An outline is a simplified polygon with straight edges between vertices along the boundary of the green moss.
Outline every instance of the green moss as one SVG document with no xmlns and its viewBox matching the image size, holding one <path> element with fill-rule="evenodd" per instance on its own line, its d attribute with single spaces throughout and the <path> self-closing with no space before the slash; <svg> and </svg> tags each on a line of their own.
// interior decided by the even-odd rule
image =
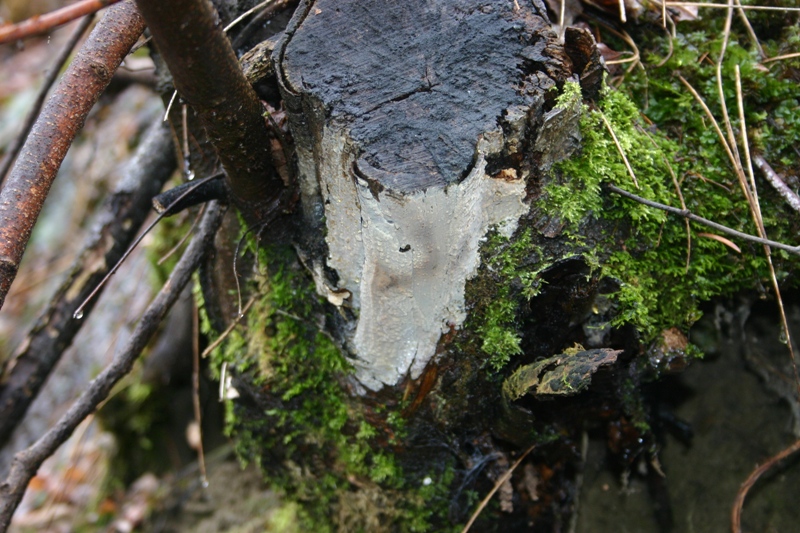
<svg viewBox="0 0 800 533">
<path fill-rule="evenodd" d="M 566 221 L 570 232 L 578 233 L 580 224 L 606 222 L 611 229 L 597 246 L 607 257 L 602 263 L 602 275 L 619 280 L 619 289 L 615 295 L 618 310 L 612 325 L 633 324 L 648 342 L 664 329 L 674 326 L 686 329 L 700 317 L 699 304 L 715 296 L 767 282 L 768 271 L 761 250 L 741 243 L 745 253 L 737 254 L 720 242 L 697 235 L 711 230 L 693 225 L 691 255 L 687 269 L 687 236 L 685 222 L 663 212 L 602 191 L 601 184 L 610 183 L 661 203 L 680 207 L 680 201 L 670 175 L 670 170 L 683 181 L 682 192 L 688 208 L 696 213 L 741 231 L 755 234 L 745 202 L 731 181 L 732 172 L 716 139 L 709 138 L 707 125 L 701 132 L 702 113 L 678 91 L 662 95 L 659 106 L 688 123 L 697 122 L 697 129 L 683 128 L 681 144 L 659 131 L 647 133 L 636 105 L 622 91 L 606 90 L 598 107 L 585 110 L 581 120 L 581 132 L 584 137 L 583 150 L 578 156 L 559 164 L 555 173 L 556 179 L 545 188 L 546 196 L 540 204 L 545 211 Z M 637 189 L 603 120 L 603 115 L 611 125 L 635 173 L 638 183 Z M 766 221 L 770 235 L 788 235 L 787 221 L 772 217 Z M 689 179 L 699 172 L 704 172 L 703 180 Z M 731 193 L 710 181 L 726 184 Z M 656 82 L 651 75 L 649 81 L 651 89 Z M 679 49 L 674 60 L 681 62 Z"/>
<path fill-rule="evenodd" d="M 408 480 L 390 446 L 402 429 L 398 411 L 371 409 L 352 399 L 346 391 L 351 367 L 335 343 L 317 326 L 324 315 L 323 301 L 317 296 L 312 282 L 289 248 L 272 247 L 261 251 L 259 261 L 263 268 L 250 287 L 256 299 L 246 318 L 246 335 L 237 329 L 232 332 L 221 347 L 210 355 L 218 374 L 223 363 L 238 373 L 248 373 L 248 379 L 260 387 L 259 402 L 264 408 L 255 409 L 228 402 L 226 419 L 240 458 L 254 458 L 287 501 L 301 504 L 304 527 L 325 531 L 333 530 L 334 525 L 360 531 L 380 531 L 391 527 L 399 531 L 426 531 L 433 516 L 446 513 L 446 497 L 439 508 L 431 506 L 424 496 L 434 488 Z M 434 489 L 446 495 L 451 481 L 445 480 Z M 205 320 L 202 328 L 211 328 Z"/>
<path fill-rule="evenodd" d="M 537 249 L 532 242 L 531 229 L 525 229 L 511 239 L 496 233 L 491 234 L 483 248 L 483 263 L 486 267 L 484 293 L 474 300 L 479 300 L 467 326 L 466 330 L 475 329 L 481 340 L 481 349 L 487 356 L 487 365 L 495 372 L 500 371 L 514 356 L 522 353 L 520 337 L 517 324 L 520 306 L 538 294 L 542 283 L 538 276 L 542 265 L 530 264 L 527 260 Z"/>
</svg>

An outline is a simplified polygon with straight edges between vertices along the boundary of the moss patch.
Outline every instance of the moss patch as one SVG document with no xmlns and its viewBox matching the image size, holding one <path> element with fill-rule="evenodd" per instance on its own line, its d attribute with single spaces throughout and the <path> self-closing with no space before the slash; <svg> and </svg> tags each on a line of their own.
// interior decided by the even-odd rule
<svg viewBox="0 0 800 533">
<path fill-rule="evenodd" d="M 738 254 L 719 242 L 698 234 L 711 233 L 708 228 L 692 225 L 691 254 L 687 265 L 687 233 L 684 221 L 663 212 L 602 191 L 601 183 L 611 183 L 651 200 L 674 206 L 681 206 L 671 173 L 678 179 L 688 208 L 695 213 L 741 231 L 756 234 L 743 197 L 734 190 L 732 171 L 723 161 L 724 154 L 705 129 L 696 139 L 684 137 L 681 145 L 659 131 L 648 132 L 635 104 L 622 91 L 606 90 L 598 107 L 585 109 L 580 123 L 585 145 L 580 155 L 558 165 L 555 180 L 545 188 L 546 196 L 541 205 L 546 211 L 567 221 L 569 230 L 578 233 L 580 224 L 602 219 L 613 222 L 613 229 L 599 246 L 608 256 L 601 267 L 603 275 L 619 280 L 620 288 L 615 295 L 618 311 L 612 325 L 633 324 L 647 342 L 672 325 L 686 329 L 700 317 L 698 305 L 712 297 L 745 288 L 767 284 L 768 269 L 761 248 L 740 243 L 744 253 Z M 604 122 L 603 116 L 611 126 L 632 167 L 639 185 L 637 189 Z M 769 235 L 786 235 L 789 230 L 787 219 L 770 218 L 766 221 Z M 704 180 L 690 178 L 698 173 L 696 169 L 704 170 Z M 694 108 L 691 112 L 698 119 L 701 112 Z M 713 165 L 701 164 L 713 157 Z M 764 211 L 782 208 L 770 205 Z M 715 184 L 724 183 L 731 192 Z"/>
<path fill-rule="evenodd" d="M 402 430 L 392 409 L 372 408 L 350 398 L 348 391 L 355 385 L 350 378 L 351 366 L 331 339 L 322 329 L 328 309 L 316 293 L 312 282 L 289 248 L 271 247 L 260 252 L 259 262 L 264 267 L 251 286 L 256 299 L 246 318 L 246 334 L 235 330 L 213 355 L 213 366 L 219 371 L 224 363 L 237 374 L 245 373 L 258 390 L 241 391 L 245 401 L 228 402 L 227 417 L 229 432 L 235 433 L 237 452 L 241 458 L 254 458 L 286 501 L 301 504 L 292 512 L 304 526 L 319 531 L 347 530 L 362 531 L 429 531 L 431 518 L 446 511 L 446 504 L 440 508 L 430 505 L 434 492 L 445 503 L 451 480 L 442 475 L 410 480 L 399 465 L 394 452 L 397 436 Z"/>
</svg>

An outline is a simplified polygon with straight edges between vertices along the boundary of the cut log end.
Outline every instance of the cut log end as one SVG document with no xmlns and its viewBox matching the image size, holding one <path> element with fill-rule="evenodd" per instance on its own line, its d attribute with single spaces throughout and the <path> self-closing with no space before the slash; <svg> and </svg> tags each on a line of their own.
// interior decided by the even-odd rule
<svg viewBox="0 0 800 533">
<path fill-rule="evenodd" d="M 283 68 L 288 83 L 295 92 L 309 95 L 321 102 L 333 123 L 346 130 L 360 151 L 356 164 L 359 173 L 383 187 L 403 194 L 464 180 L 474 162 L 476 141 L 481 134 L 496 129 L 505 108 L 530 102 L 530 97 L 521 91 L 528 61 L 522 53 L 539 39 L 548 22 L 533 11 L 515 10 L 513 2 L 477 3 L 470 0 L 411 1 L 393 3 L 349 0 L 316 2 L 284 51 Z"/>
<path fill-rule="evenodd" d="M 466 318 L 465 284 L 480 267 L 479 246 L 490 228 L 510 237 L 526 210 L 526 180 L 537 170 L 518 162 L 531 159 L 543 118 L 543 103 L 556 95 L 546 92 L 570 78 L 573 61 L 558 43 L 544 14 L 530 4 L 517 8 L 514 2 L 462 0 L 411 0 L 397 3 L 368 0 L 319 0 L 302 11 L 274 56 L 282 61 L 277 69 L 297 150 L 303 211 L 313 231 L 324 235 L 325 255 L 310 258 L 319 292 L 347 291 L 353 319 L 340 333 L 356 365 L 356 378 L 370 390 L 395 385 L 407 376 L 415 379 L 434 356 L 442 333 L 459 328 Z"/>
</svg>

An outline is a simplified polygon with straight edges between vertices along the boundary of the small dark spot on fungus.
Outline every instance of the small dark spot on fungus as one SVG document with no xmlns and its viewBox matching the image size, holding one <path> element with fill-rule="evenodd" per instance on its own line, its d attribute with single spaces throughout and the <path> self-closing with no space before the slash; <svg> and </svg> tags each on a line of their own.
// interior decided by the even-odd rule
<svg viewBox="0 0 800 533">
<path fill-rule="evenodd" d="M 409 251 L 411 248 L 410 244 L 406 244 L 406 245 L 400 248 L 399 251 L 399 252 L 403 253 Z"/>
</svg>

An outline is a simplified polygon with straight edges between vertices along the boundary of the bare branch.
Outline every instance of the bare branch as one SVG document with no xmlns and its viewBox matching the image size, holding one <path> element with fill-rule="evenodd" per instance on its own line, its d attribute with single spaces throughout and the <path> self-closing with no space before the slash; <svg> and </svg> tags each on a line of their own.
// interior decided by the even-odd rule
<svg viewBox="0 0 800 533">
<path fill-rule="evenodd" d="M 787 202 L 795 211 L 800 212 L 800 197 L 786 185 L 779 175 L 775 172 L 766 160 L 760 155 L 754 155 L 753 161 L 757 167 L 761 170 L 764 176 L 773 187 Z"/>
<path fill-rule="evenodd" d="M 54 28 L 86 15 L 92 14 L 121 0 L 82 0 L 73 4 L 46 14 L 32 17 L 17 24 L 10 24 L 0 27 L 0 44 L 9 42 L 44 33 Z"/>
<path fill-rule="evenodd" d="M 270 135 L 263 115 L 264 109 L 255 92 L 243 74 L 235 54 L 217 19 L 214 9 L 209 0 L 136 0 L 139 6 L 158 49 L 170 69 L 177 90 L 187 103 L 194 108 L 207 132 L 228 175 L 228 184 L 235 204 L 251 224 L 256 224 L 264 218 L 264 209 L 282 194 L 283 184 L 272 163 L 270 149 Z"/>
<path fill-rule="evenodd" d="M 85 320 L 74 320 L 72 315 L 112 266 L 117 263 L 136 235 L 150 211 L 150 200 L 158 192 L 176 167 L 169 128 L 158 121 L 151 128 L 123 170 L 123 176 L 114 193 L 107 199 L 93 231 L 74 263 L 69 274 L 23 343 L 21 349 L 5 370 L 0 387 L 0 446 L 4 445 L 36 396 L 65 349 L 69 346 Z M 84 311 L 85 316 L 92 311 L 93 302 Z"/>
<path fill-rule="evenodd" d="M 607 183 L 602 186 L 611 191 L 648 206 L 681 216 L 698 223 L 711 227 L 729 235 L 748 241 L 768 246 L 786 251 L 795 255 L 800 255 L 800 246 L 792 246 L 779 242 L 761 238 L 738 231 L 693 214 L 688 211 L 645 199 L 618 187 Z"/>
<path fill-rule="evenodd" d="M 0 194 L 0 309 L 15 277 L 32 230 L 52 184 L 69 147 L 92 107 L 108 84 L 114 72 L 144 29 L 144 23 L 132 0 L 126 0 L 110 8 L 92 32 L 67 70 L 36 123 Z"/>
<path fill-rule="evenodd" d="M 85 18 L 76 29 L 65 46 L 61 50 L 49 71 L 46 74 L 35 101 L 25 120 L 17 136 L 7 149 L 0 166 L 0 184 L 2 184 L 9 169 L 16 159 L 27 137 L 41 110 L 43 104 L 48 93 L 55 82 L 61 70 L 80 39 L 95 17 L 91 15 Z"/>
<path fill-rule="evenodd" d="M 16 508 L 21 500 L 28 484 L 46 458 L 68 439 L 77 426 L 106 398 L 115 384 L 130 371 L 136 359 L 157 330 L 163 318 L 178 298 L 201 260 L 221 221 L 223 210 L 218 204 L 212 202 L 204 216 L 197 233 L 188 246 L 166 283 L 145 312 L 125 346 L 109 365 L 89 384 L 86 390 L 61 418 L 57 424 L 31 446 L 15 455 L 9 475 L 0 486 L 0 531 L 6 531 Z"/>
</svg>

